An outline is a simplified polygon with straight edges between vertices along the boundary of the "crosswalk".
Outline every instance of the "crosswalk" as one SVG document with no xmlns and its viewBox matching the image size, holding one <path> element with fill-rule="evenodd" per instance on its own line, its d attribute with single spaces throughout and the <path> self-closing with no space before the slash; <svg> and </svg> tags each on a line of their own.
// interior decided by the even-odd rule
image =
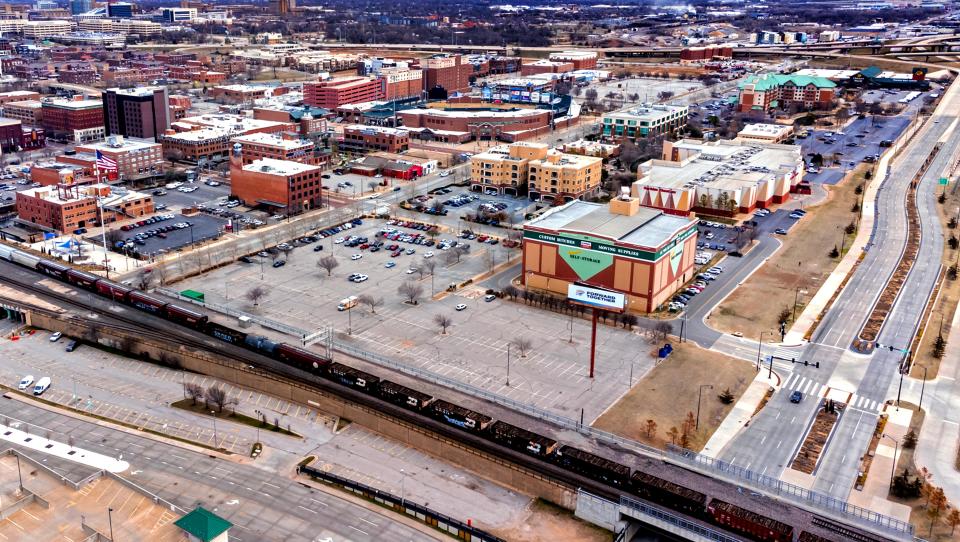
<svg viewBox="0 0 960 542">
<path fill-rule="evenodd" d="M 866 411 L 882 412 L 885 403 L 856 394 L 834 389 L 811 378 L 794 373 L 789 376 L 782 386 L 782 390 L 793 391 L 799 391 L 808 397 L 824 398 L 829 394 L 830 398 L 845 403 L 848 407 Z"/>
</svg>

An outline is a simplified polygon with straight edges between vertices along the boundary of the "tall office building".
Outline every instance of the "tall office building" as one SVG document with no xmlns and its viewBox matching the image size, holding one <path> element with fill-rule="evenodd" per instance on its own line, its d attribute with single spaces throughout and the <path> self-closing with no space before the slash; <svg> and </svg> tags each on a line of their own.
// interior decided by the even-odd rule
<svg viewBox="0 0 960 542">
<path fill-rule="evenodd" d="M 103 111 L 106 136 L 115 135 L 156 140 L 157 135 L 162 135 L 170 126 L 168 95 L 166 87 L 141 87 L 143 88 L 124 89 L 112 88 L 105 91 L 103 95 Z"/>
<path fill-rule="evenodd" d="M 93 9 L 93 4 L 92 0 L 70 0 L 69 2 L 71 15 L 77 15 L 85 13 Z"/>
<path fill-rule="evenodd" d="M 108 17 L 115 18 L 133 18 L 133 4 L 124 2 L 107 3 L 107 11 Z"/>
</svg>

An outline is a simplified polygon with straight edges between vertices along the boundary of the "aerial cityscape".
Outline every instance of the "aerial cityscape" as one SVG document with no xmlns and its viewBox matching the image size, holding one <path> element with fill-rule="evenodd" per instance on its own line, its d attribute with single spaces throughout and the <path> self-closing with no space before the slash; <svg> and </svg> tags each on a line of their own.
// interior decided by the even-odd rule
<svg viewBox="0 0 960 542">
<path fill-rule="evenodd" d="M 1 541 L 392 542 L 462 540 L 486 542 L 899 542 L 960 540 L 960 86 L 960 3 L 931 0 L 699 1 L 608 4 L 558 0 L 511 4 L 484 1 L 204 0 L 12 0 L 0 4 L 0 534 Z"/>
</svg>

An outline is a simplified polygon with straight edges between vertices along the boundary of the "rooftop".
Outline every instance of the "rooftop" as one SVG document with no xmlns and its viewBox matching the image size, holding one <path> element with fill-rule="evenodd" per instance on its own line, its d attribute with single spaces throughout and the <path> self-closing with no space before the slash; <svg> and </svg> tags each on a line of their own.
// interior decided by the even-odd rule
<svg viewBox="0 0 960 542">
<path fill-rule="evenodd" d="M 198 142 L 210 140 L 218 138 L 228 138 L 231 132 L 222 128 L 202 128 L 204 129 L 191 130 L 170 134 L 166 134 L 161 137 L 172 141 L 193 142 Z"/>
<path fill-rule="evenodd" d="M 160 144 L 147 140 L 132 138 L 117 138 L 111 137 L 104 141 L 83 144 L 76 147 L 78 151 L 84 151 L 93 152 L 97 150 L 110 152 L 131 151 L 136 151 L 156 148 L 161 146 Z"/>
<path fill-rule="evenodd" d="M 103 108 L 102 100 L 94 100 L 90 99 L 78 100 L 54 99 L 42 101 L 44 106 L 54 107 L 77 110 L 80 109 Z"/>
<path fill-rule="evenodd" d="M 229 132 L 238 133 L 271 128 L 278 128 L 289 125 L 286 123 L 252 118 L 239 115 L 227 114 L 212 114 L 199 116 L 186 117 L 174 124 L 184 126 L 196 125 L 203 126 L 210 128 L 218 128 Z"/>
<path fill-rule="evenodd" d="M 780 74 L 766 73 L 764 74 L 754 74 L 747 77 L 739 86 L 741 88 L 751 85 L 758 91 L 763 91 L 788 84 L 803 87 L 803 86 L 812 85 L 818 88 L 835 88 L 836 84 L 829 80 L 822 77 L 791 74 Z"/>
<path fill-rule="evenodd" d="M 405 114 L 415 114 L 439 117 L 458 118 L 483 118 L 494 117 L 517 118 L 541 115 L 545 110 L 537 109 L 525 109 L 521 108 L 508 110 L 498 109 L 449 109 L 445 110 L 432 108 L 428 109 L 420 108 L 416 108 L 401 111 L 398 113 Z"/>
<path fill-rule="evenodd" d="M 311 141 L 297 138 L 285 138 L 278 134 L 266 133 L 261 132 L 238 136 L 231 139 L 235 142 L 274 146 L 282 148 L 286 150 L 292 150 L 300 148 L 304 146 L 312 145 Z"/>
<path fill-rule="evenodd" d="M 612 241 L 641 247 L 654 249 L 668 242 L 677 234 L 690 227 L 697 220 L 689 218 L 666 214 L 659 210 L 642 207 L 632 216 L 611 213 L 608 205 L 575 200 L 564 205 L 549 210 L 540 216 L 528 222 L 525 226 L 552 231 L 583 234 L 606 238 Z"/>
<path fill-rule="evenodd" d="M 137 97 L 152 97 L 157 90 L 164 90 L 164 87 L 151 87 L 141 87 L 121 89 L 122 88 L 113 88 L 105 89 L 109 92 L 112 92 L 121 95 Z"/>
<path fill-rule="evenodd" d="M 675 113 L 688 111 L 688 106 L 683 106 L 652 104 L 643 104 L 643 105 L 633 108 L 609 113 L 603 116 L 613 118 L 628 118 L 633 119 L 654 118 L 658 118 L 674 114 Z"/>
<path fill-rule="evenodd" d="M 764 123 L 756 123 L 754 124 L 747 124 L 738 134 L 739 136 L 768 137 L 777 137 L 793 131 L 793 126 Z"/>
<path fill-rule="evenodd" d="M 19 119 L 12 119 L 0 117 L 0 126 L 4 126 L 17 125 L 22 124 L 22 121 Z"/>
<path fill-rule="evenodd" d="M 201 507 L 197 507 L 196 509 L 179 519 L 173 524 L 203 542 L 209 542 L 228 530 L 232 525 L 230 522 Z"/>
<path fill-rule="evenodd" d="M 13 106 L 17 107 L 34 108 L 41 108 L 43 104 L 38 100 L 24 100 L 20 101 L 9 102 L 3 107 L 8 107 Z"/>
<path fill-rule="evenodd" d="M 262 158 L 251 163 L 243 167 L 243 171 L 255 172 L 286 176 L 295 175 L 311 171 L 321 171 L 320 167 L 297 162 L 267 158 Z"/>
<path fill-rule="evenodd" d="M 384 134 L 398 136 L 403 136 L 408 134 L 408 130 L 388 127 L 361 125 L 347 125 L 343 127 L 345 133 L 347 130 L 358 131 L 362 133 L 377 134 Z"/>
</svg>

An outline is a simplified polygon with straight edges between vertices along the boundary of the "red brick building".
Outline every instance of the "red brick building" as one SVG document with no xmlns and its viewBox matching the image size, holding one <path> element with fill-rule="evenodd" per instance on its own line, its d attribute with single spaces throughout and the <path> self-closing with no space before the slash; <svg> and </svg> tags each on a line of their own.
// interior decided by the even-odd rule
<svg viewBox="0 0 960 542">
<path fill-rule="evenodd" d="M 17 193 L 16 198 L 17 215 L 20 220 L 31 223 L 44 229 L 60 232 L 69 232 L 104 222 L 108 223 L 127 217 L 137 217 L 153 213 L 155 209 L 151 196 L 137 192 L 129 191 L 122 194 L 112 193 L 110 185 L 70 185 L 63 184 L 55 186 L 47 186 L 25 190 Z M 103 197 L 104 216 L 100 217 L 96 196 Z"/>
<path fill-rule="evenodd" d="M 304 84 L 304 104 L 314 107 L 319 107 L 332 110 L 343 104 L 360 103 L 384 99 L 384 90 L 381 81 L 374 78 L 354 77 L 349 78 L 315 82 Z"/>
<path fill-rule="evenodd" d="M 6 104 L 12 102 L 16 102 L 28 100 L 40 100 L 40 94 L 32 91 L 11 91 L 9 92 L 4 92 L 0 93 L 0 107 L 2 107 Z"/>
<path fill-rule="evenodd" d="M 467 91 L 470 87 L 469 77 L 475 72 L 473 66 L 458 54 L 441 54 L 422 60 L 424 90 L 428 90 L 438 87 L 442 87 L 449 93 Z"/>
<path fill-rule="evenodd" d="M 77 142 L 83 142 L 101 140 L 104 136 L 104 126 L 103 105 L 100 100 L 86 100 L 78 98 L 71 100 L 50 100 L 42 103 L 42 125 L 49 137 L 60 137 Z"/>
<path fill-rule="evenodd" d="M 574 64 L 570 62 L 559 62 L 548 60 L 541 60 L 531 63 L 521 65 L 521 75 L 526 76 L 545 73 L 564 73 L 575 70 Z"/>
<path fill-rule="evenodd" d="M 385 68 L 381 70 L 379 78 L 383 89 L 383 97 L 387 100 L 396 100 L 421 96 L 423 89 L 423 71 L 418 69 L 394 68 Z"/>
<path fill-rule="evenodd" d="M 349 125 L 344 128 L 343 138 L 338 141 L 338 149 L 356 152 L 383 151 L 393 153 L 398 153 L 407 150 L 409 146 L 409 133 L 405 130 L 385 127 L 356 125 Z"/>
<path fill-rule="evenodd" d="M 729 46 L 705 46 L 703 47 L 697 47 L 685 48 L 681 50 L 680 61 L 682 64 L 695 63 L 702 63 L 717 59 L 732 59 L 733 55 L 733 48 Z"/>
<path fill-rule="evenodd" d="M 23 150 L 33 150 L 41 148 L 45 146 L 45 134 L 43 129 L 38 128 L 24 127 L 21 120 L 4 118 L 0 117 L 0 152 L 6 153 L 11 152 L 17 152 Z"/>
<path fill-rule="evenodd" d="M 580 51 L 572 50 L 553 53 L 550 53 L 549 60 L 557 62 L 571 63 L 574 70 L 592 70 L 597 68 L 597 62 L 598 56 L 595 51 Z"/>
<path fill-rule="evenodd" d="M 476 110 L 410 109 L 397 112 L 397 116 L 402 122 L 403 127 L 411 132 L 411 136 L 428 140 L 461 143 L 477 139 L 493 139 L 510 142 L 523 140 L 549 132 L 551 128 L 551 111 L 543 109 Z M 564 127 L 577 120 L 571 119 L 570 121 L 556 122 L 556 128 Z"/>
<path fill-rule="evenodd" d="M 278 134 L 254 133 L 233 138 L 232 143 L 240 145 L 241 160 L 243 165 L 247 165 L 257 160 L 265 158 L 292 161 L 310 165 L 323 166 L 329 161 L 329 154 L 315 152 L 315 144 L 311 141 L 303 139 L 288 133 Z"/>
<path fill-rule="evenodd" d="M 322 167 L 297 162 L 262 158 L 244 166 L 236 148 L 231 154 L 231 194 L 252 207 L 265 207 L 273 211 L 280 211 L 294 213 L 320 207 L 322 203 Z"/>
</svg>

